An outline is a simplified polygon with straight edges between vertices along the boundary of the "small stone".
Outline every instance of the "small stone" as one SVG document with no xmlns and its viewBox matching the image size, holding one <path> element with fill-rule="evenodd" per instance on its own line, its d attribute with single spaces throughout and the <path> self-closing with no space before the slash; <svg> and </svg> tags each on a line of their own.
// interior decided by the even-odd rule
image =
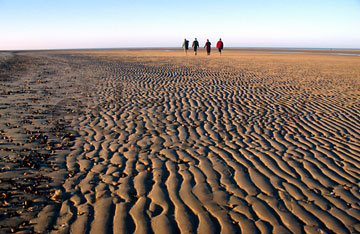
<svg viewBox="0 0 360 234">
<path fill-rule="evenodd" d="M 60 201 L 63 194 L 61 190 L 59 189 L 57 190 L 56 190 L 52 196 L 50 198 L 51 200 L 56 201 Z"/>
</svg>

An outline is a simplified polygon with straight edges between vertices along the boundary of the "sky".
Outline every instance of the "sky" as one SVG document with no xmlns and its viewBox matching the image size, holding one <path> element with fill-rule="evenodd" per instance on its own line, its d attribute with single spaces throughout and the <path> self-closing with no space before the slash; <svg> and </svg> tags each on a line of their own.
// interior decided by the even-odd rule
<svg viewBox="0 0 360 234">
<path fill-rule="evenodd" d="M 191 42 L 196 36 L 202 46 L 208 38 L 214 46 L 217 40 L 222 37 L 225 47 L 285 47 L 308 48 L 360 48 L 360 0 L 216 0 L 166 0 L 36 0 L 0 0 L 0 50 L 49 49 L 92 48 L 157 47 L 180 47 L 185 37 Z"/>
</svg>

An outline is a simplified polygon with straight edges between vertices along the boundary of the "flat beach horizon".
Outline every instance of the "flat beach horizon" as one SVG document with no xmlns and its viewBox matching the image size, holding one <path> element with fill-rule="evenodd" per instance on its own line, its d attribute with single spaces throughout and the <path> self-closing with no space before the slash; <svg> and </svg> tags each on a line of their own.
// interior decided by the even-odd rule
<svg viewBox="0 0 360 234">
<path fill-rule="evenodd" d="M 344 54 L 351 55 L 356 55 L 360 54 L 360 48 L 324 48 L 302 47 L 226 47 L 223 51 L 224 53 L 231 52 L 263 52 L 286 53 L 291 53 L 296 52 L 300 53 L 321 54 L 328 54 L 328 53 L 336 55 L 338 54 L 340 55 Z M 0 53 L 11 53 L 34 52 L 59 51 L 115 51 L 119 50 L 120 51 L 152 50 L 156 50 L 163 51 L 161 50 L 170 51 L 181 51 L 184 49 L 177 47 L 151 47 L 146 46 L 142 47 L 121 47 L 87 48 L 62 48 L 54 49 L 50 48 L 38 49 L 30 49 L 22 50 L 24 49 L 14 50 L 0 50 Z M 211 48 L 215 51 L 217 49 L 214 47 Z M 188 49 L 191 53 L 192 48 Z M 200 46 L 200 50 L 202 49 Z"/>
<path fill-rule="evenodd" d="M 225 48 L 221 57 L 215 48 L 208 57 L 202 48 L 196 57 L 190 48 L 187 57 L 181 49 L 169 48 L 138 48 L 100 49 L 36 50 L 0 51 L 0 233 L 266 233 L 360 233 L 360 64 L 360 49 L 268 48 Z"/>
</svg>

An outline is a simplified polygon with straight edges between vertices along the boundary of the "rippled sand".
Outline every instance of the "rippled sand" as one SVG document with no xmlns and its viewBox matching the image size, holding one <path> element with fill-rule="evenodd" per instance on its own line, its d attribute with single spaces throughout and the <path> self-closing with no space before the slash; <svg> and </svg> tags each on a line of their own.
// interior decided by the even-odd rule
<svg viewBox="0 0 360 234">
<path fill-rule="evenodd" d="M 215 50 L 209 58 L 203 51 L 196 57 L 190 53 L 186 56 L 180 51 L 132 50 L 93 51 L 54 51 L 11 54 L 0 53 L 0 145 L 1 169 L 0 232 L 77 233 L 328 233 L 360 233 L 360 227 L 360 58 L 355 56 L 226 52 L 220 57 Z"/>
</svg>

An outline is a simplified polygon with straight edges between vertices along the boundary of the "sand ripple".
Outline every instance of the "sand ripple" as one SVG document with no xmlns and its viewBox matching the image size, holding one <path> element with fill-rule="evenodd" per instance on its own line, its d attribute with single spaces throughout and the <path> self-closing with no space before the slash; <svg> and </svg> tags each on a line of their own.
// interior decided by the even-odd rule
<svg viewBox="0 0 360 234">
<path fill-rule="evenodd" d="M 66 169 L 74 173 L 65 180 L 61 190 L 66 194 L 58 207 L 48 207 L 38 218 L 51 214 L 55 218 L 52 232 L 63 233 L 226 233 L 360 233 L 360 160 L 360 145 L 359 90 L 349 91 L 345 83 L 352 82 L 353 76 L 340 68 L 341 72 L 328 76 L 320 74 L 318 80 L 310 78 L 316 73 L 306 56 L 291 64 L 294 70 L 281 70 L 281 65 L 275 64 L 280 71 L 270 71 L 265 68 L 260 69 L 247 60 L 242 64 L 240 59 L 225 57 L 221 58 L 142 57 L 138 54 L 113 58 L 82 56 L 72 57 L 66 55 L 57 55 L 58 59 L 80 62 L 84 61 L 102 77 L 93 78 L 95 85 L 84 84 L 84 90 L 89 89 L 89 95 L 82 115 L 72 121 L 78 132 L 70 153 L 66 158 Z M 342 77 L 347 77 L 347 81 L 333 89 L 324 88 L 322 77 L 335 86 Z M 322 71 L 333 61 L 326 57 Z M 264 61 L 268 58 L 259 57 L 257 62 Z M 357 58 L 345 58 L 352 61 Z"/>
</svg>

